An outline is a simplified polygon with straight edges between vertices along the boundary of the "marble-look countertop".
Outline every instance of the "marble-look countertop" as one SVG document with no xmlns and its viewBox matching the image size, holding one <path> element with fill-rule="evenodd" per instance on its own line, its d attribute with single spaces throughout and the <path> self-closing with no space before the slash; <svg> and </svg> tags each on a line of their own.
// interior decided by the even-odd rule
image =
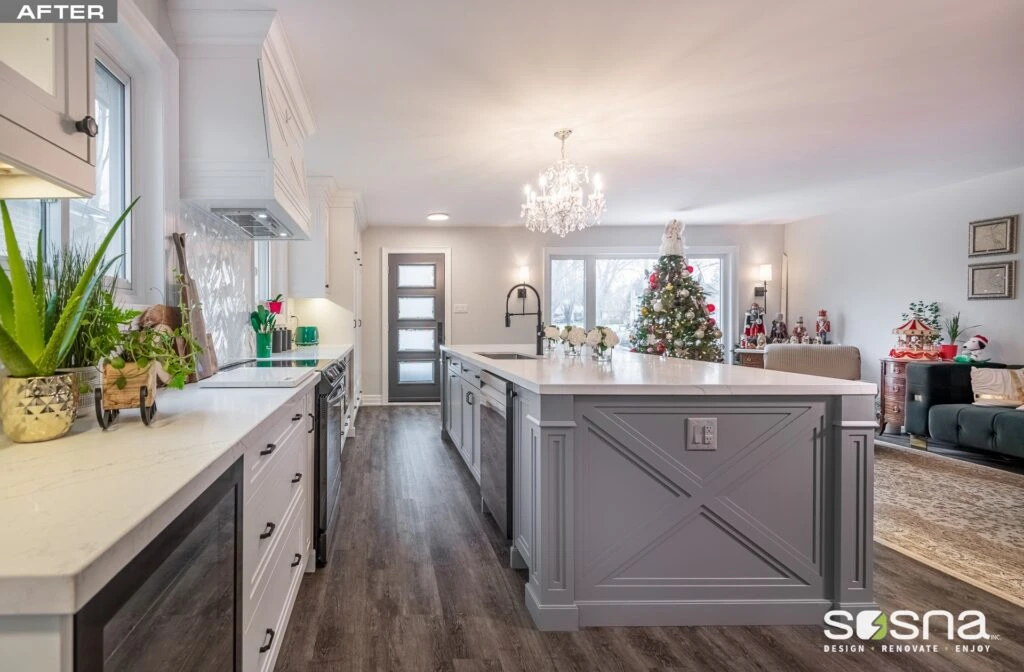
<svg viewBox="0 0 1024 672">
<path fill-rule="evenodd" d="M 322 345 L 304 346 L 297 346 L 288 351 L 273 353 L 269 359 L 278 361 L 287 360 L 335 360 L 346 356 L 354 347 L 350 344 L 320 344 Z"/>
<path fill-rule="evenodd" d="M 533 355 L 535 351 L 533 345 L 445 345 L 442 349 L 535 393 L 575 395 L 875 395 L 875 383 L 852 381 L 761 369 L 654 356 L 616 349 L 611 363 L 599 363 L 590 359 L 589 350 L 580 358 L 567 358 L 558 347 L 555 354 L 536 359 L 516 360 L 501 360 L 484 357 L 478 353 L 516 352 Z"/>
<path fill-rule="evenodd" d="M 136 412 L 125 410 L 107 432 L 101 431 L 93 418 L 81 418 L 68 436 L 53 441 L 33 444 L 14 444 L 0 434 L 0 519 L 4 526 L 0 555 L 0 615 L 71 614 L 79 609 L 244 452 L 239 442 L 262 421 L 295 396 L 308 393 L 320 378 L 312 369 L 308 378 L 295 388 L 260 388 L 214 389 L 191 385 L 182 391 L 162 389 L 158 396 L 158 412 L 151 427 L 144 426 Z"/>
</svg>

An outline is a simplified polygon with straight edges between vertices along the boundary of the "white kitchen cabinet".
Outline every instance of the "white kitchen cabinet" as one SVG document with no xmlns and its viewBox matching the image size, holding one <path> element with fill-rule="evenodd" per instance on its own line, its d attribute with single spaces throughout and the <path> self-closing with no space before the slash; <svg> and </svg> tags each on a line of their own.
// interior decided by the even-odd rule
<svg viewBox="0 0 1024 672">
<path fill-rule="evenodd" d="M 449 437 L 457 449 L 462 453 L 462 411 L 463 407 L 462 382 L 459 373 L 448 369 L 445 393 L 445 412 L 446 428 Z M 459 366 L 456 361 L 455 366 Z"/>
<path fill-rule="evenodd" d="M 330 207 L 329 196 L 335 190 L 333 179 L 324 177 L 309 177 L 309 187 L 311 216 L 309 233 L 310 241 L 292 241 L 288 243 L 288 295 L 293 298 L 324 298 L 333 300 L 331 285 L 331 228 L 329 224 Z"/>
<path fill-rule="evenodd" d="M 247 477 L 243 522 L 243 636 L 242 669 L 247 672 L 272 670 L 282 643 L 303 573 L 312 566 L 312 468 L 313 434 L 309 433 L 315 390 L 288 402 L 243 441 L 245 445 L 244 464 Z"/>
<path fill-rule="evenodd" d="M 479 408 L 480 382 L 480 371 L 472 367 L 467 367 L 464 363 L 461 368 L 462 414 L 461 420 L 462 426 L 460 453 L 477 482 L 480 480 L 480 415 Z"/>
<path fill-rule="evenodd" d="M 0 198 L 23 198 L 91 196 L 96 189 L 95 167 L 94 72 L 90 27 L 85 24 L 0 24 L 0 133 Z"/>
<path fill-rule="evenodd" d="M 539 417 L 539 398 L 532 393 L 517 387 L 513 402 L 514 425 L 515 429 L 513 448 L 513 526 L 512 535 L 513 541 L 512 566 L 516 568 L 533 568 L 534 529 L 533 520 L 534 513 L 533 504 L 535 499 L 534 486 L 534 476 L 540 427 L 533 418 Z"/>
<path fill-rule="evenodd" d="M 333 191 L 328 196 L 330 237 L 328 242 L 330 251 L 329 272 L 330 280 L 331 300 L 343 308 L 352 312 L 356 320 L 360 319 L 361 306 L 360 297 L 361 292 L 362 242 L 362 230 L 366 227 L 363 218 L 361 201 L 357 193 L 345 191 Z"/>
</svg>

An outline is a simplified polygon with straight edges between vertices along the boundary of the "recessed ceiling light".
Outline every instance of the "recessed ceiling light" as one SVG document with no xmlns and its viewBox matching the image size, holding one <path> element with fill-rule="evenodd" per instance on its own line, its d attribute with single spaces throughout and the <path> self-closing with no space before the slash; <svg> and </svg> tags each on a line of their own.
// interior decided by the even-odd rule
<svg viewBox="0 0 1024 672">
<path fill-rule="evenodd" d="M 449 220 L 450 216 L 446 213 L 432 213 L 427 215 L 427 220 L 432 221 L 445 221 Z"/>
<path fill-rule="evenodd" d="M 278 234 L 280 238 L 281 237 L 287 237 L 288 233 L 283 231 Z"/>
</svg>

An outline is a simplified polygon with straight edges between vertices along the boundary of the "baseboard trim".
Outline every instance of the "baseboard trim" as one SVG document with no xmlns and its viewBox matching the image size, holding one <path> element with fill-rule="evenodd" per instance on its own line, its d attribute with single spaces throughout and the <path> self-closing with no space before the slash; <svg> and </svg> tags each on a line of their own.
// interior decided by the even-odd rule
<svg viewBox="0 0 1024 672">
<path fill-rule="evenodd" d="M 525 602 L 532 619 L 537 628 L 542 631 L 577 631 L 580 625 L 579 610 L 576 605 L 539 605 L 533 593 L 533 583 L 528 583 L 525 590 Z"/>
<path fill-rule="evenodd" d="M 601 626 L 691 626 L 822 625 L 825 613 L 834 608 L 830 600 L 766 600 L 762 601 L 748 600 L 723 602 L 692 601 L 612 602 L 593 602 L 577 601 L 580 627 Z"/>
<path fill-rule="evenodd" d="M 366 406 L 379 406 L 383 403 L 382 399 L 382 395 L 372 395 L 362 394 L 361 405 Z"/>
</svg>

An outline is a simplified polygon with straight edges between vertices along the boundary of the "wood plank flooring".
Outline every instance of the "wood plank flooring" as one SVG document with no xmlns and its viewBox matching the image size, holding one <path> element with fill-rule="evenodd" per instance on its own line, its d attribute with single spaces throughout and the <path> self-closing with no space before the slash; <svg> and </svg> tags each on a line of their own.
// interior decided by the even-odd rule
<svg viewBox="0 0 1024 672">
<path fill-rule="evenodd" d="M 341 530 L 328 567 L 304 578 L 277 666 L 278 671 L 421 670 L 463 672 L 532 670 L 646 670 L 921 670 L 1024 670 L 1024 610 L 876 545 L 876 596 L 883 610 L 980 609 L 987 615 L 991 651 L 979 654 L 957 653 L 938 639 L 939 653 L 823 653 L 822 646 L 829 643 L 818 626 L 595 628 L 572 633 L 541 633 L 534 628 L 524 605 L 525 573 L 508 569 L 506 549 L 492 521 L 480 513 L 478 488 L 457 454 L 440 440 L 438 407 L 365 407 L 359 415 L 356 439 L 350 439 L 343 456 Z"/>
</svg>

